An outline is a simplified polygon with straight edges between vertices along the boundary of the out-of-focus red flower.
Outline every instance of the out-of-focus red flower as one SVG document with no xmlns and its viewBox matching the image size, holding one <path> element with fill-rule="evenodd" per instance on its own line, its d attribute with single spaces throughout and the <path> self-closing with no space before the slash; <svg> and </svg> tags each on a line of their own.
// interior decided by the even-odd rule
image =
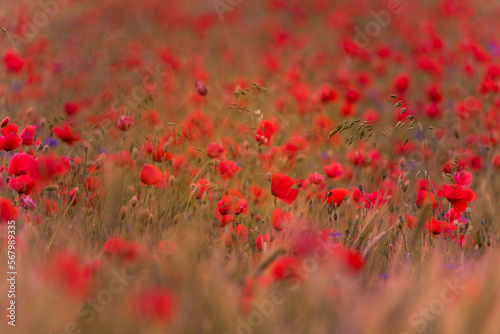
<svg viewBox="0 0 500 334">
<path fill-rule="evenodd" d="M 271 239 L 269 235 L 262 233 L 264 234 L 259 234 L 256 238 L 255 245 L 257 249 L 259 252 L 263 251 L 264 248 L 264 244 L 270 245 Z"/>
<path fill-rule="evenodd" d="M 424 226 L 424 230 L 426 231 L 430 231 L 433 235 L 437 235 L 441 234 L 442 230 L 442 226 L 443 222 L 441 220 L 437 220 L 433 217 L 431 217 L 431 219 L 427 221 L 425 225 Z"/>
<path fill-rule="evenodd" d="M 410 216 L 406 214 L 404 216 L 407 223 L 408 228 L 413 229 L 416 223 L 417 219 L 415 216 Z"/>
<path fill-rule="evenodd" d="M 148 164 L 144 164 L 141 170 L 140 174 L 140 178 L 141 184 L 145 185 L 149 185 L 153 186 L 157 188 L 163 188 L 167 186 L 167 181 L 168 175 L 167 171 L 165 174 L 158 168 L 152 165 Z"/>
<path fill-rule="evenodd" d="M 212 143 L 208 145 L 207 144 L 206 152 L 207 150 L 207 155 L 212 158 L 218 158 L 223 157 L 226 150 L 221 144 L 217 143 Z"/>
<path fill-rule="evenodd" d="M 222 178 L 227 181 L 227 180 L 231 180 L 241 169 L 241 167 L 238 167 L 236 163 L 234 161 L 226 160 L 222 160 L 220 161 L 219 162 L 219 171 Z"/>
<path fill-rule="evenodd" d="M 36 128 L 36 126 L 32 125 L 27 125 L 23 131 L 21 132 L 22 144 L 25 145 L 33 145 L 34 143 L 34 136 Z"/>
<path fill-rule="evenodd" d="M 274 261 L 271 266 L 270 271 L 271 275 L 274 279 L 278 281 L 295 280 L 303 280 L 303 273 L 298 259 L 292 256 L 281 256 Z"/>
<path fill-rule="evenodd" d="M 197 199 L 202 199 L 204 192 L 210 189 L 212 185 L 211 184 L 211 183 L 204 179 L 200 179 L 196 184 L 195 186 L 195 190 L 197 188 L 199 189 L 195 197 Z"/>
<path fill-rule="evenodd" d="M 331 86 L 331 85 L 326 83 L 321 86 L 320 89 L 319 93 L 320 97 L 320 101 L 324 103 L 327 103 L 335 101 L 337 97 L 337 93 Z"/>
<path fill-rule="evenodd" d="M 7 223 L 8 221 L 15 220 L 18 218 L 18 211 L 16 207 L 14 205 L 9 199 L 2 197 L 0 197 L 0 222 L 3 223 Z"/>
<path fill-rule="evenodd" d="M 283 228 L 282 224 L 287 221 L 289 221 L 292 217 L 290 212 L 287 212 L 285 215 L 282 210 L 278 208 L 276 208 L 272 213 L 272 224 L 273 228 L 277 231 L 281 231 L 284 229 Z"/>
<path fill-rule="evenodd" d="M 175 295 L 165 288 L 151 288 L 135 295 L 132 299 L 131 304 L 136 314 L 146 319 L 158 322 L 165 323 L 171 322 L 176 312 L 178 303 Z"/>
<path fill-rule="evenodd" d="M 342 165 L 340 163 L 336 162 L 335 162 L 330 165 L 326 166 L 324 166 L 325 174 L 329 177 L 333 179 L 337 179 L 341 177 L 343 173 Z"/>
<path fill-rule="evenodd" d="M 235 214 L 235 215 L 247 213 L 247 204 L 246 200 L 237 196 L 231 195 L 227 195 L 222 197 L 222 198 L 218 203 L 218 208 L 221 215 L 230 215 Z"/>
<path fill-rule="evenodd" d="M 118 237 L 116 238 L 111 238 L 104 244 L 103 249 L 103 254 L 109 259 L 117 258 L 122 261 L 131 261 L 136 259 L 139 254 L 140 249 L 139 245 L 131 241 Z"/>
<path fill-rule="evenodd" d="M 4 54 L 4 58 L 6 70 L 9 72 L 19 72 L 22 70 L 23 66 L 23 61 L 15 50 L 11 49 L 8 49 Z"/>
<path fill-rule="evenodd" d="M 361 165 L 359 166 L 364 166 L 367 164 L 365 156 L 360 150 L 356 150 L 352 151 L 349 151 L 347 154 L 347 158 L 352 164 L 356 166 Z"/>
<path fill-rule="evenodd" d="M 10 179 L 9 184 L 12 189 L 16 191 L 20 194 L 31 194 L 38 191 L 39 189 L 38 184 L 31 176 L 27 175 L 21 175 L 19 176 L 14 178 L 14 177 Z"/>
<path fill-rule="evenodd" d="M 318 185 L 322 183 L 324 181 L 324 177 L 320 174 L 316 172 L 315 173 L 309 174 L 308 179 L 310 183 Z"/>
<path fill-rule="evenodd" d="M 433 193 L 425 190 L 419 189 L 421 190 L 417 190 L 417 194 L 415 204 L 416 202 L 417 207 L 419 208 L 427 201 L 431 202 L 433 208 L 437 208 L 437 201 Z"/>
<path fill-rule="evenodd" d="M 459 185 L 448 185 L 444 184 L 439 186 L 437 190 L 437 194 L 438 196 L 447 198 L 457 212 L 462 212 L 466 210 L 468 203 L 475 199 L 475 195 L 473 191 L 468 188 L 464 188 Z"/>
<path fill-rule="evenodd" d="M 457 184 L 461 186 L 470 186 L 470 185 L 472 181 L 472 174 L 466 171 L 459 171 L 454 175 L 453 179 L 456 183 Z"/>
<path fill-rule="evenodd" d="M 263 188 L 256 185 L 252 185 L 251 187 L 250 185 L 250 197 L 256 205 L 257 204 L 261 203 L 264 204 L 265 201 L 267 197 L 267 194 Z"/>
<path fill-rule="evenodd" d="M 405 93 L 408 88 L 409 84 L 409 78 L 407 74 L 400 74 L 402 75 L 398 75 L 394 80 L 394 87 L 398 93 L 402 94 Z"/>
<path fill-rule="evenodd" d="M 66 121 L 61 129 L 61 127 L 53 127 L 52 131 L 57 137 L 71 146 L 73 146 L 75 141 L 76 142 L 77 142 L 81 140 L 81 139 L 78 133 L 74 131 L 70 124 Z"/>
<path fill-rule="evenodd" d="M 58 251 L 53 257 L 50 263 L 46 269 L 48 278 L 50 282 L 55 284 L 59 287 L 63 287 L 67 292 L 76 297 L 81 297 L 87 293 L 88 293 L 89 283 L 89 275 L 90 273 L 87 266 L 80 258 L 73 254 L 68 252 Z"/>
<path fill-rule="evenodd" d="M 241 224 L 238 224 L 235 229 L 235 234 L 240 237 L 240 239 L 244 240 L 247 239 L 248 235 L 248 228 L 245 226 Z"/>
<path fill-rule="evenodd" d="M 66 102 L 64 106 L 64 112 L 69 116 L 75 115 L 79 110 L 80 106 L 79 103 L 73 102 Z"/>
<path fill-rule="evenodd" d="M 126 131 L 130 129 L 130 128 L 134 123 L 134 117 L 132 116 L 120 116 L 117 122 L 117 126 L 119 130 Z"/>
<path fill-rule="evenodd" d="M 265 146 L 270 146 L 272 142 L 272 137 L 277 130 L 277 126 L 274 121 L 264 120 L 260 122 L 258 126 L 254 137 L 256 141 Z"/>
</svg>

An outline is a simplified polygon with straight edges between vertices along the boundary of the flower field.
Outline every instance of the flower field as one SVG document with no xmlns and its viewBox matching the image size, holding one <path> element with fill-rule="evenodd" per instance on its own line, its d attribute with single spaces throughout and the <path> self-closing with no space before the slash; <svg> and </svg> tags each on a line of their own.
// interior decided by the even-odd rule
<svg viewBox="0 0 500 334">
<path fill-rule="evenodd" d="M 500 188 L 500 36 L 500 3 L 492 0 L 351 0 L 180 1 L 134 0 L 2 0 L 0 12 L 0 333 L 74 334 L 79 333 L 240 333 L 400 333 L 500 333 L 500 223 L 498 215 Z"/>
</svg>

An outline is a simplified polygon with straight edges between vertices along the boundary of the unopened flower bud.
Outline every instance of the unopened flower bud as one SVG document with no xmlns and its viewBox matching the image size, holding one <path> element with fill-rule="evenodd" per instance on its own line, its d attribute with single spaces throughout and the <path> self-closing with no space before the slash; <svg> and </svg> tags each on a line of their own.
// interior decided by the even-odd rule
<svg viewBox="0 0 500 334">
<path fill-rule="evenodd" d="M 125 206 L 123 206 L 120 211 L 119 217 L 122 222 L 125 218 L 127 213 L 127 207 Z"/>
<path fill-rule="evenodd" d="M 133 208 L 135 208 L 136 204 L 137 206 L 138 200 L 137 196 L 133 196 L 131 200 L 130 201 L 130 206 Z"/>
<path fill-rule="evenodd" d="M 3 128 L 7 126 L 8 124 L 9 126 L 10 121 L 10 117 L 7 117 L 3 119 L 1 123 L 1 128 Z"/>
<path fill-rule="evenodd" d="M 203 82 L 201 81 L 202 80 L 196 79 L 195 84 L 196 89 L 199 94 L 203 96 L 206 96 L 207 94 L 207 89 Z"/>
<path fill-rule="evenodd" d="M 169 178 L 169 183 L 170 187 L 174 187 L 176 180 L 176 179 L 172 174 Z"/>
</svg>

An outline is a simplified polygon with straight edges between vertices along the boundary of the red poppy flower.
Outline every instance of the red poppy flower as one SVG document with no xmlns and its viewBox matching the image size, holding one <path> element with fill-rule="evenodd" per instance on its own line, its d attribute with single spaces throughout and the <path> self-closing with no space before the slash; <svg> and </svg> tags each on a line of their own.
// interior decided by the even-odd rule
<svg viewBox="0 0 500 334">
<path fill-rule="evenodd" d="M 231 180 L 241 169 L 241 167 L 238 167 L 236 163 L 233 161 L 228 160 L 224 160 L 219 162 L 219 169 L 221 177 L 225 180 Z"/>
<path fill-rule="evenodd" d="M 417 192 L 416 200 L 415 202 L 418 208 L 419 208 L 427 201 L 428 201 L 432 204 L 432 208 L 437 208 L 437 201 L 433 193 L 425 190 L 419 189 Z"/>
<path fill-rule="evenodd" d="M 271 178 L 271 193 L 276 197 L 285 197 L 290 193 L 291 189 L 295 182 L 292 178 L 284 174 L 276 173 L 272 173 Z"/>
<path fill-rule="evenodd" d="M 18 135 L 13 133 L 10 133 L 0 139 L 0 141 L 2 145 L 3 150 L 7 151 L 11 151 L 16 149 L 20 147 L 22 145 L 23 141 L 22 137 Z"/>
<path fill-rule="evenodd" d="M 16 51 L 10 49 L 5 52 L 4 56 L 5 66 L 7 71 L 10 72 L 19 72 L 22 70 L 23 66 L 23 61 L 19 56 Z"/>
<path fill-rule="evenodd" d="M 417 219 L 418 218 L 414 216 L 410 216 L 406 214 L 404 216 L 407 223 L 408 228 L 413 229 L 416 223 Z"/>
<path fill-rule="evenodd" d="M 38 165 L 35 159 L 31 155 L 24 153 L 17 153 L 12 156 L 10 162 L 8 172 L 12 175 L 18 176 L 19 175 L 29 175 L 36 178 L 39 176 Z"/>
<path fill-rule="evenodd" d="M 222 197 L 222 198 L 218 203 L 218 208 L 221 215 L 244 214 L 247 212 L 247 204 L 246 200 L 237 196 L 231 195 L 227 195 Z"/>
<path fill-rule="evenodd" d="M 117 126 L 119 130 L 125 131 L 129 130 L 132 125 L 134 124 L 134 120 L 133 116 L 120 116 L 117 122 Z"/>
<path fill-rule="evenodd" d="M 272 213 L 272 222 L 273 228 L 277 231 L 282 231 L 283 229 L 282 223 L 286 221 L 289 221 L 292 217 L 290 212 L 284 214 L 282 210 L 278 208 L 276 208 Z"/>
<path fill-rule="evenodd" d="M 141 170 L 140 174 L 140 178 L 141 184 L 145 185 L 149 185 L 153 186 L 157 188 L 163 188 L 167 186 L 167 179 L 168 175 L 167 171 L 165 174 L 158 168 L 149 164 L 144 164 Z"/>
<path fill-rule="evenodd" d="M 256 141 L 265 146 L 270 146 L 272 142 L 272 137 L 277 130 L 277 126 L 274 122 L 266 120 L 264 120 L 259 123 L 257 130 L 254 137 Z"/>
<path fill-rule="evenodd" d="M 322 183 L 324 181 L 324 177 L 320 174 L 316 172 L 315 173 L 309 174 L 308 179 L 310 183 L 318 185 Z"/>
<path fill-rule="evenodd" d="M 326 83 L 322 85 L 321 85 L 319 93 L 321 102 L 326 103 L 335 101 L 335 100 L 337 96 L 337 92 L 332 88 L 330 84 Z"/>
<path fill-rule="evenodd" d="M 398 93 L 403 94 L 401 93 L 405 93 L 409 85 L 409 79 L 408 75 L 404 74 L 400 74 L 402 75 L 397 76 L 394 81 L 394 86 Z"/>
<path fill-rule="evenodd" d="M 444 184 L 438 187 L 437 194 L 438 196 L 447 198 L 457 212 L 462 212 L 466 210 L 468 203 L 475 199 L 475 195 L 473 191 L 468 188 L 464 188 L 459 185 L 448 185 Z"/>
<path fill-rule="evenodd" d="M 204 192 L 210 189 L 212 185 L 211 184 L 211 183 L 203 179 L 201 179 L 196 183 L 195 188 L 195 189 L 198 188 L 199 189 L 197 193 L 195 198 L 198 199 L 202 199 Z M 210 192 L 211 194 L 211 191 Z M 211 198 L 211 195 L 210 196 Z"/>
<path fill-rule="evenodd" d="M 81 139 L 78 133 L 74 131 L 70 124 L 66 121 L 61 129 L 61 127 L 53 127 L 52 131 L 57 137 L 71 146 L 73 146 L 75 141 L 77 142 L 81 140 Z"/>
<path fill-rule="evenodd" d="M 31 176 L 27 175 L 20 175 L 20 176 L 13 178 L 10 179 L 9 184 L 12 189 L 16 191 L 20 194 L 30 194 L 38 191 L 38 184 Z"/>
<path fill-rule="evenodd" d="M 454 175 L 453 179 L 456 183 L 457 184 L 463 186 L 470 186 L 470 185 L 472 181 L 472 174 L 466 171 L 459 171 Z"/>
<path fill-rule="evenodd" d="M 364 265 L 364 260 L 361 254 L 360 253 L 350 249 L 346 249 L 344 248 L 341 253 L 349 270 L 354 274 L 360 271 Z"/>
<path fill-rule="evenodd" d="M 292 256 L 283 256 L 276 259 L 272 264 L 270 269 L 271 275 L 275 280 L 279 281 L 283 281 L 293 279 L 297 279 L 301 280 L 303 278 L 303 274 L 300 263 L 298 259 Z"/>
<path fill-rule="evenodd" d="M 215 213 L 215 217 L 219 220 L 220 226 L 220 228 L 222 228 L 226 226 L 232 222 L 236 220 L 232 214 L 228 214 L 222 215 L 219 208 L 217 206 Z"/>
<path fill-rule="evenodd" d="M 326 193 L 328 205 L 329 204 L 333 206 L 339 207 L 349 192 L 349 190 L 348 189 L 340 188 L 336 188 L 330 190 Z"/>
<path fill-rule="evenodd" d="M 103 252 L 105 256 L 109 259 L 116 258 L 123 261 L 131 261 L 137 258 L 140 248 L 137 244 L 131 241 L 121 238 L 111 238 L 104 244 L 103 248 Z"/>
<path fill-rule="evenodd" d="M 32 125 L 27 125 L 23 131 L 21 132 L 22 144 L 25 145 L 33 145 L 34 143 L 34 136 L 36 128 L 36 126 Z"/>
<path fill-rule="evenodd" d="M 258 251 L 260 252 L 264 250 L 264 244 L 270 245 L 271 239 L 269 235 L 265 234 L 259 234 L 256 238 L 255 245 Z"/>
<path fill-rule="evenodd" d="M 16 220 L 18 217 L 18 211 L 12 202 L 6 198 L 2 197 L 0 197 L 0 221 L 6 223 L 12 220 Z"/>
<path fill-rule="evenodd" d="M 245 226 L 241 224 L 238 224 L 235 229 L 235 234 L 238 236 L 243 240 L 247 238 L 248 234 L 248 228 Z"/>
<path fill-rule="evenodd" d="M 442 231 L 442 227 L 443 223 L 441 220 L 437 220 L 433 217 L 431 217 L 431 219 L 427 221 L 425 225 L 424 226 L 424 231 L 429 231 L 434 235 L 439 235 Z M 430 227 L 429 225 L 430 223 Z"/>
<path fill-rule="evenodd" d="M 151 153 L 153 161 L 157 162 L 161 162 L 168 161 L 174 158 L 174 154 L 173 154 L 169 151 L 165 151 L 165 146 L 160 146 L 160 144 L 156 145 L 156 150 L 151 149 L 149 152 Z M 152 144 L 148 142 L 149 146 L 150 145 Z"/>
<path fill-rule="evenodd" d="M 342 165 L 339 163 L 335 162 L 330 165 L 324 167 L 325 174 L 329 177 L 333 179 L 336 179 L 343 175 Z"/>
<path fill-rule="evenodd" d="M 211 144 L 207 145 L 206 151 L 208 156 L 212 158 L 216 158 L 223 157 L 224 154 L 226 150 L 221 144 L 217 143 L 209 143 Z"/>
<path fill-rule="evenodd" d="M 136 314 L 149 320 L 160 322 L 160 323 L 169 322 L 173 317 L 177 308 L 177 299 L 171 292 L 164 288 L 151 288 L 134 296 L 131 301 L 131 304 Z"/>
<path fill-rule="evenodd" d="M 10 133 L 18 134 L 19 128 L 16 124 L 9 122 L 8 124 L 3 127 L 2 128 L 2 135 L 5 136 Z"/>
<path fill-rule="evenodd" d="M 250 197 L 256 205 L 257 204 L 259 203 L 264 204 L 265 201 L 267 197 L 267 195 L 264 189 L 256 185 L 252 185 L 251 187 L 250 185 Z"/>
<path fill-rule="evenodd" d="M 74 102 L 66 102 L 64 106 L 64 111 L 67 115 L 71 116 L 76 114 L 79 110 L 80 106 L 78 103 Z"/>
</svg>

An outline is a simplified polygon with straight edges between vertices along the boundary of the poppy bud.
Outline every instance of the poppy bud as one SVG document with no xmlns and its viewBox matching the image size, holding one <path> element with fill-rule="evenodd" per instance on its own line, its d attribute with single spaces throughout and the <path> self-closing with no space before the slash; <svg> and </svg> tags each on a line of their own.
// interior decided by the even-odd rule
<svg viewBox="0 0 500 334">
<path fill-rule="evenodd" d="M 56 185 L 54 184 L 50 184 L 52 185 L 49 185 L 43 189 L 49 192 L 57 191 L 60 188 Z"/>
<path fill-rule="evenodd" d="M 194 186 L 193 189 L 190 194 L 190 197 L 196 197 L 196 196 L 199 192 L 201 188 L 202 187 L 198 184 Z"/>
<path fill-rule="evenodd" d="M 333 221 L 336 222 L 338 221 L 339 217 L 338 211 L 334 211 L 331 216 Z"/>
<path fill-rule="evenodd" d="M 175 184 L 176 180 L 174 176 L 172 174 L 169 178 L 169 183 L 170 187 L 173 187 Z"/>
<path fill-rule="evenodd" d="M 3 119 L 1 123 L 1 128 L 3 128 L 7 126 L 8 124 L 9 126 L 10 121 L 10 117 L 7 117 Z"/>
<path fill-rule="evenodd" d="M 130 201 L 130 206 L 133 208 L 137 205 L 138 201 L 138 200 L 137 196 L 133 196 L 131 200 Z"/>
<path fill-rule="evenodd" d="M 402 191 L 405 192 L 407 191 L 409 185 L 409 181 L 406 181 L 402 186 Z"/>
<path fill-rule="evenodd" d="M 197 91 L 200 95 L 205 96 L 207 95 L 207 89 L 202 81 L 196 78 L 195 85 Z"/>
<path fill-rule="evenodd" d="M 120 212 L 119 216 L 121 221 L 123 221 L 125 219 L 127 211 L 127 207 L 125 206 L 123 206 L 120 211 Z"/>
</svg>

